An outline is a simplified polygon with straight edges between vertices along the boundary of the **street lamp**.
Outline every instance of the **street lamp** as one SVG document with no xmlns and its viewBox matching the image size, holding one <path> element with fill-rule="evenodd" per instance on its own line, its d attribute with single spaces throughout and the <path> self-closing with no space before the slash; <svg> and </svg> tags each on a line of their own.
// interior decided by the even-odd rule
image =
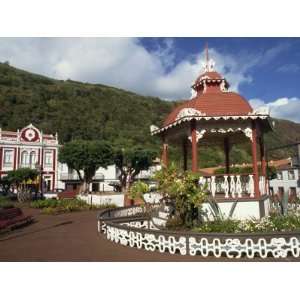
<svg viewBox="0 0 300 300">
<path fill-rule="evenodd" d="M 42 176 L 43 170 L 43 166 L 37 163 L 36 163 L 35 167 L 39 174 L 39 179 L 40 183 L 39 181 L 40 189 L 41 199 L 43 199 L 43 180 Z"/>
</svg>

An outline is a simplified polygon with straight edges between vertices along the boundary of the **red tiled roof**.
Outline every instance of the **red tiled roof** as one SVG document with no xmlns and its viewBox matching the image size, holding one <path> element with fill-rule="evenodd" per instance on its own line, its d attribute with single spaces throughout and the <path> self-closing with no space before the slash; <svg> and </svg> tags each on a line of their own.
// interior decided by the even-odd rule
<svg viewBox="0 0 300 300">
<path fill-rule="evenodd" d="M 200 80 L 204 77 L 208 76 L 211 79 L 222 79 L 222 77 L 219 73 L 215 71 L 210 71 L 212 72 L 206 72 L 200 75 L 196 80 L 196 82 Z"/>
<path fill-rule="evenodd" d="M 191 108 L 195 109 L 208 116 L 215 116 L 238 115 L 247 115 L 252 112 L 252 108 L 246 99 L 236 93 L 232 92 L 221 92 L 210 93 L 204 93 L 197 97 L 191 100 L 189 100 L 176 107 L 167 117 L 164 122 L 164 127 L 172 123 L 176 120 L 177 115 L 182 109 L 187 108 Z M 209 72 L 212 73 L 217 73 L 215 72 Z"/>
</svg>

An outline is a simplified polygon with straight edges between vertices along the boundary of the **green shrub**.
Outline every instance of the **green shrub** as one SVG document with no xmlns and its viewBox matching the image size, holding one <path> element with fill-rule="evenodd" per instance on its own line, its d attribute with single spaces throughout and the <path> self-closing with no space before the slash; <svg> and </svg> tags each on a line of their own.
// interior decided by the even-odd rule
<svg viewBox="0 0 300 300">
<path fill-rule="evenodd" d="M 83 200 L 77 199 L 60 199 L 62 200 L 54 199 L 45 199 L 43 200 L 39 200 L 31 202 L 31 207 L 34 208 L 42 209 L 42 212 L 46 214 L 55 214 L 72 212 L 79 211 L 96 209 L 113 208 L 117 206 L 113 204 L 96 205 L 92 205 L 92 207 L 90 204 Z"/>
<path fill-rule="evenodd" d="M 9 208 L 13 208 L 14 206 L 13 202 L 11 201 L 7 198 L 3 196 L 0 196 L 0 208 L 5 208 L 5 209 Z"/>
<path fill-rule="evenodd" d="M 172 164 L 167 168 L 162 168 L 160 171 L 156 172 L 154 179 L 157 180 L 158 186 L 158 190 L 162 195 L 165 200 L 171 201 L 174 205 L 175 209 L 175 213 L 181 220 L 185 227 L 192 227 L 194 223 L 198 221 L 200 222 L 201 216 L 200 211 L 201 213 L 202 203 L 207 199 L 207 185 L 201 187 L 198 183 L 198 175 L 191 172 L 183 172 L 178 170 L 174 164 Z"/>
<path fill-rule="evenodd" d="M 171 230 L 181 229 L 184 225 L 184 224 L 181 218 L 180 217 L 175 215 L 175 216 L 172 217 L 167 220 L 166 227 Z"/>
<path fill-rule="evenodd" d="M 300 216 L 299 212 L 297 213 L 290 213 L 286 215 L 276 215 L 274 214 L 263 218 L 259 220 L 255 219 L 246 220 L 242 220 L 222 219 L 213 221 L 209 221 L 198 227 L 194 229 L 199 232 L 207 232 L 230 233 L 269 232 L 276 231 L 289 231 L 300 230 Z"/>
<path fill-rule="evenodd" d="M 198 231 L 205 232 L 221 232 L 232 233 L 237 232 L 240 222 L 239 220 L 225 219 L 218 219 L 220 220 L 216 220 L 209 222 L 205 222 L 202 226 L 198 228 Z"/>
</svg>

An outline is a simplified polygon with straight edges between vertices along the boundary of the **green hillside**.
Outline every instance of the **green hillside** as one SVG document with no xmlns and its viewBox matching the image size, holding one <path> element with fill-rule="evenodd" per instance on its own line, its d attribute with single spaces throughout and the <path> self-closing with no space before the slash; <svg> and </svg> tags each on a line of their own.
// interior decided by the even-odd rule
<svg viewBox="0 0 300 300">
<path fill-rule="evenodd" d="M 176 104 L 175 102 L 168 102 L 152 97 L 146 97 L 127 91 L 99 84 L 92 84 L 77 82 L 69 80 L 56 80 L 17 69 L 6 64 L 0 63 L 0 126 L 4 129 L 15 130 L 28 124 L 32 123 L 46 133 L 53 133 L 58 132 L 60 142 L 64 143 L 76 138 L 91 139 L 103 139 L 126 146 L 136 144 L 159 150 L 160 142 L 157 138 L 150 136 L 149 128 L 151 124 L 159 125 Z M 288 143 L 300 137 L 300 124 L 282 120 L 276 120 L 275 132 L 267 137 L 268 146 Z M 223 163 L 223 154 L 221 149 L 211 149 L 207 151 L 201 151 L 202 167 Z M 250 159 L 248 148 L 243 149 L 233 148 L 233 161 L 237 162 Z M 278 151 L 272 155 L 277 158 L 287 156 L 285 151 Z M 171 149 L 172 156 L 179 157 L 178 149 Z"/>
</svg>

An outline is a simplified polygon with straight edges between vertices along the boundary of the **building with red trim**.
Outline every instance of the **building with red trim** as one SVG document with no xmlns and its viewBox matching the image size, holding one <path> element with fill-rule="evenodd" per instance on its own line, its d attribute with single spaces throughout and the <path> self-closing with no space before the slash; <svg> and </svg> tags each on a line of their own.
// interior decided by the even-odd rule
<svg viewBox="0 0 300 300">
<path fill-rule="evenodd" d="M 3 130 L 0 127 L 0 176 L 2 177 L 6 175 L 8 171 L 15 170 L 19 168 L 39 168 L 42 174 L 44 192 L 53 191 L 58 187 L 58 160 L 57 160 L 59 144 L 57 135 L 45 134 L 31 124 L 16 132 Z"/>
</svg>

